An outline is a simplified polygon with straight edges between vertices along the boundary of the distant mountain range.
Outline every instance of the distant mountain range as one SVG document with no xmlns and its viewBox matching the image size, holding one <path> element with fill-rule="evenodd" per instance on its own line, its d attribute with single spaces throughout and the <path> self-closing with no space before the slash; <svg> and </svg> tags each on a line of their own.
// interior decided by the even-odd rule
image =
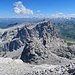
<svg viewBox="0 0 75 75">
<path fill-rule="evenodd" d="M 20 24 L 24 22 L 38 22 L 43 20 L 43 18 L 0 18 L 0 27 L 4 27 L 16 24 L 16 23 Z M 48 18 L 48 20 L 52 20 L 53 23 L 60 23 L 58 22 L 65 23 L 67 21 L 75 21 L 75 18 Z"/>
<path fill-rule="evenodd" d="M 17 23 L 20 24 L 24 22 L 37 22 L 41 20 L 42 19 L 34 18 L 0 18 L 0 27 L 8 27 L 9 26 L 10 28 L 10 24 L 12 26 Z"/>
</svg>

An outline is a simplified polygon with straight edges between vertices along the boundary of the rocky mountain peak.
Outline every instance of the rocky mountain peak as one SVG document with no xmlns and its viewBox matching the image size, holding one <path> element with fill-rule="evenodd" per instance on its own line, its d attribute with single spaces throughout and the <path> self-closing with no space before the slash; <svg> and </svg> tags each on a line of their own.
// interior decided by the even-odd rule
<svg viewBox="0 0 75 75">
<path fill-rule="evenodd" d="M 69 59 L 70 58 L 74 58 L 75 56 L 75 54 L 73 53 L 75 50 L 73 46 L 73 48 L 69 47 L 71 48 L 68 47 L 66 42 L 58 36 L 58 34 L 55 27 L 51 22 L 52 21 L 46 20 L 41 21 L 43 22 L 33 23 L 23 23 L 23 24 L 12 27 L 5 29 L 1 29 L 0 40 L 1 41 L 0 44 L 0 48 L 1 56 L 5 57 L 9 57 L 12 56 L 12 58 L 18 58 L 18 57 L 25 62 L 29 63 L 38 64 L 46 63 L 51 64 L 49 63 L 54 63 L 55 60 L 56 62 L 57 63 L 61 62 L 64 60 L 60 61 L 61 60 L 57 58 L 62 57 L 64 57 Z M 14 51 L 15 57 L 13 54 Z M 15 52 L 16 50 L 16 54 Z"/>
<path fill-rule="evenodd" d="M 35 23 L 24 23 L 20 25 L 16 25 L 16 26 L 5 29 L 0 29 L 0 57 L 5 57 L 4 58 L 0 58 L 0 74 L 4 75 L 7 74 L 18 75 L 16 74 L 21 75 L 75 75 L 75 45 L 71 46 L 68 46 L 66 42 L 67 41 L 63 41 L 65 40 L 59 37 L 55 27 L 54 26 L 51 22 L 51 21 L 45 19 L 41 22 Z M 22 59 L 20 60 L 12 60 L 12 59 Z M 9 56 L 10 58 L 5 58 Z M 33 65 L 34 64 L 36 65 Z"/>
</svg>

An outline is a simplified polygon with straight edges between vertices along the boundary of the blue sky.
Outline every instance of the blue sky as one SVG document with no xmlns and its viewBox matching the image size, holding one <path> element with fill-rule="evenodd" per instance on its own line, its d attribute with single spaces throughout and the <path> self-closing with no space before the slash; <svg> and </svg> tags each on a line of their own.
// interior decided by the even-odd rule
<svg viewBox="0 0 75 75">
<path fill-rule="evenodd" d="M 63 17 L 67 16 L 69 17 L 70 16 L 74 16 L 75 18 L 75 0 L 0 0 L 0 17 L 41 17 L 39 16 L 44 17 L 60 17 L 65 16 Z"/>
</svg>

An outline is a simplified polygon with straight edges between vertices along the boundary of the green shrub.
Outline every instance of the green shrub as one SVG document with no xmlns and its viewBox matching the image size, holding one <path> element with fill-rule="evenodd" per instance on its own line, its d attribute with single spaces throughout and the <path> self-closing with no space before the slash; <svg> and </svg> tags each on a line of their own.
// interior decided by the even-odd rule
<svg viewBox="0 0 75 75">
<path fill-rule="evenodd" d="M 75 43 L 67 42 L 67 45 L 70 46 L 74 44 Z"/>
</svg>

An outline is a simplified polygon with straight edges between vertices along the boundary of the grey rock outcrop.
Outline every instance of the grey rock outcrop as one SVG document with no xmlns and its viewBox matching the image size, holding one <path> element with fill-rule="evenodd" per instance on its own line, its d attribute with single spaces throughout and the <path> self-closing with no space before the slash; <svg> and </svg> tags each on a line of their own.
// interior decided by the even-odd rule
<svg viewBox="0 0 75 75">
<path fill-rule="evenodd" d="M 61 46 L 56 49 L 52 50 L 52 52 L 59 56 L 68 58 L 69 59 L 75 58 L 75 48 L 71 47 L 66 46 L 68 47 Z"/>
<path fill-rule="evenodd" d="M 75 64 L 73 63 L 68 64 L 66 65 L 51 65 L 45 64 L 39 65 L 35 65 L 24 63 L 20 60 L 19 59 L 15 60 L 13 60 L 10 58 L 0 58 L 0 74 L 3 75 L 7 75 L 5 74 L 10 75 L 74 75 L 75 73 Z"/>
<path fill-rule="evenodd" d="M 38 39 L 33 40 L 35 41 L 31 41 L 27 44 L 26 45 L 24 48 L 23 53 L 22 51 L 21 59 L 25 62 L 32 63 L 36 64 L 34 63 L 38 64 L 41 64 L 45 62 L 47 61 L 45 60 L 47 60 L 49 56 L 49 52 L 44 46 Z"/>
</svg>

